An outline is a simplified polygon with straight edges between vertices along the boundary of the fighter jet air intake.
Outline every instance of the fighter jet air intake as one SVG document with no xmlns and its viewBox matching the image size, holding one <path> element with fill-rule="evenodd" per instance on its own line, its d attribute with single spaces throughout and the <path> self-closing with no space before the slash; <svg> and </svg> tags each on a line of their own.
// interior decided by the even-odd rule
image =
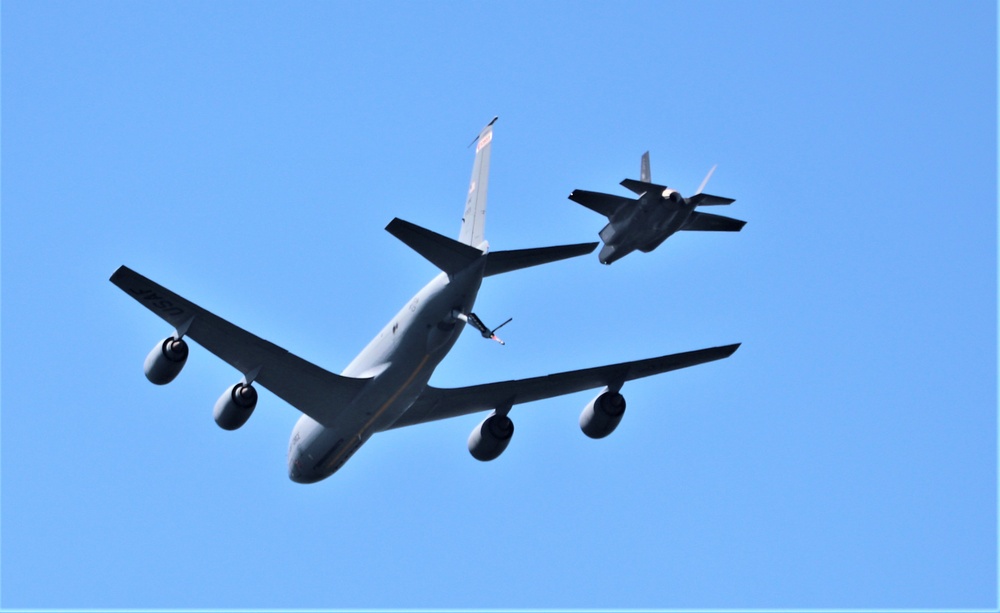
<svg viewBox="0 0 1000 613">
<path fill-rule="evenodd" d="M 193 340 L 238 371 L 215 405 L 213 418 L 222 429 L 235 430 L 246 424 L 258 402 L 257 386 L 265 388 L 302 413 L 291 433 L 287 455 L 287 472 L 292 481 L 312 484 L 335 474 L 373 435 L 387 430 L 476 413 L 490 411 L 468 437 L 468 451 L 481 462 L 496 459 L 509 445 L 514 429 L 510 415 L 514 406 L 590 389 L 601 390 L 583 409 L 578 422 L 587 437 L 604 438 L 617 427 L 627 406 L 621 390 L 628 381 L 729 357 L 740 345 L 734 344 L 542 376 L 455 388 L 440 388 L 429 384 L 433 372 L 455 344 L 468 323 L 484 338 L 496 340 L 499 326 L 490 327 L 473 309 L 482 280 L 491 276 L 592 253 L 597 242 L 538 248 L 490 251 L 485 236 L 486 204 L 495 117 L 476 138 L 472 175 L 457 241 L 396 217 L 385 229 L 441 270 L 409 300 L 340 374 L 335 374 L 237 326 L 123 265 L 110 277 L 111 282 L 167 323 L 173 332 L 155 344 L 144 363 L 145 376 L 159 386 L 174 380 L 184 366 L 189 355 L 188 340 Z M 715 229 L 709 215 L 689 221 L 695 204 L 724 204 L 732 201 L 699 194 L 688 201 L 678 200 L 673 213 L 659 227 L 671 231 L 685 224 L 687 229 Z M 640 208 L 675 199 L 660 187 L 642 183 Z M 606 195 L 597 208 L 616 215 Z M 647 247 L 651 238 L 630 248 Z M 644 196 L 654 190 L 655 201 Z"/>
<path fill-rule="evenodd" d="M 655 249 L 670 236 L 679 230 L 739 232 L 746 222 L 718 215 L 695 211 L 697 206 L 726 205 L 733 203 L 734 199 L 710 195 L 702 192 L 715 169 L 711 169 L 694 195 L 689 198 L 683 197 L 677 190 L 651 182 L 649 152 L 645 152 L 641 159 L 640 181 L 625 179 L 620 184 L 638 195 L 637 199 L 583 190 L 574 190 L 568 198 L 607 217 L 609 223 L 598 233 L 604 244 L 599 254 L 599 262 L 609 265 L 637 249 L 646 253 Z"/>
</svg>

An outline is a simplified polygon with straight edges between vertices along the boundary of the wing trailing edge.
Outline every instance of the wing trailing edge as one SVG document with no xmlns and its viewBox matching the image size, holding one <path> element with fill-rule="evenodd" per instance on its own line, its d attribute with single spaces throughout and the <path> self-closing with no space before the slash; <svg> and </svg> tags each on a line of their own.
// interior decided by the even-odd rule
<svg viewBox="0 0 1000 613">
<path fill-rule="evenodd" d="M 526 379 L 493 383 L 460 388 L 444 389 L 428 386 L 410 409 L 389 428 L 392 429 L 494 409 L 501 406 L 521 404 L 606 386 L 619 386 L 629 381 L 726 358 L 732 355 L 741 345 L 740 343 L 591 368 Z"/>
</svg>

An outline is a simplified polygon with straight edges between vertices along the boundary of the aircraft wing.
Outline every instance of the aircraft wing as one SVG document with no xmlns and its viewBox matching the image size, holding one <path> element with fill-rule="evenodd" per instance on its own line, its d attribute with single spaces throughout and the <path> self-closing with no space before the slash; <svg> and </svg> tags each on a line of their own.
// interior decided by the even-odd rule
<svg viewBox="0 0 1000 613">
<path fill-rule="evenodd" d="M 113 283 L 176 329 L 181 330 L 186 326 L 185 336 L 195 341 L 209 351 L 246 375 L 257 371 L 254 381 L 284 400 L 303 413 L 325 425 L 331 422 L 339 410 L 347 406 L 370 379 L 347 378 L 327 371 L 283 349 L 240 328 L 183 298 L 125 266 L 121 266 L 110 278 Z"/>
<path fill-rule="evenodd" d="M 575 190 L 567 197 L 570 199 L 598 213 L 610 218 L 623 207 L 636 202 L 635 200 L 620 196 L 584 190 Z"/>
<path fill-rule="evenodd" d="M 725 358 L 733 354 L 740 344 L 724 346 L 668 355 L 659 357 L 543 376 L 460 388 L 444 389 L 427 386 L 424 392 L 405 414 L 388 429 L 392 429 L 455 417 L 506 406 L 520 404 L 601 387 L 619 385 L 628 381 Z"/>
<path fill-rule="evenodd" d="M 687 231 L 714 231 L 737 232 L 743 228 L 746 222 L 728 217 L 694 211 L 681 229 Z"/>
</svg>

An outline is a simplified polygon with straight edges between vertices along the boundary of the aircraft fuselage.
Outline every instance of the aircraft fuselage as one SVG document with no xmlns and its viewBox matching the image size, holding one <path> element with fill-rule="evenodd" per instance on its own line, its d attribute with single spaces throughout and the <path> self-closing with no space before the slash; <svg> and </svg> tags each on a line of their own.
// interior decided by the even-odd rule
<svg viewBox="0 0 1000 613">
<path fill-rule="evenodd" d="M 660 193 L 646 193 L 641 195 L 634 206 L 623 207 L 610 219 L 609 224 L 599 233 L 604 242 L 598 258 L 604 264 L 610 264 L 637 249 L 644 252 L 652 251 L 670 236 L 683 227 L 690 217 L 695 208 L 676 192 L 672 192 L 668 198 L 664 198 Z"/>
<path fill-rule="evenodd" d="M 343 371 L 345 377 L 372 378 L 359 395 L 341 411 L 334 423 L 326 427 L 304 414 L 293 428 L 288 453 L 289 478 L 298 483 L 314 483 L 332 475 L 375 433 L 388 428 L 415 402 L 426 386 L 434 370 L 456 342 L 465 326 L 454 314 L 471 312 L 482 281 L 486 257 L 452 277 L 442 272 L 418 292 Z"/>
</svg>

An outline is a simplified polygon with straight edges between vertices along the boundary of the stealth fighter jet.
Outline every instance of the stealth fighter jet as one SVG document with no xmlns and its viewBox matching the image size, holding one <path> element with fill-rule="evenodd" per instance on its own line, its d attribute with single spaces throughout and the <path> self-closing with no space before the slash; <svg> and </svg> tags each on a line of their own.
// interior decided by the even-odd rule
<svg viewBox="0 0 1000 613">
<path fill-rule="evenodd" d="M 583 190 L 575 190 L 569 195 L 570 199 L 607 217 L 610 222 L 598 233 L 604 244 L 599 254 L 600 263 L 610 264 L 635 250 L 649 253 L 678 230 L 739 232 L 747 222 L 727 217 L 695 211 L 697 206 L 728 205 L 736 200 L 702 193 L 715 168 L 710 170 L 696 193 L 689 198 L 685 198 L 676 190 L 651 182 L 649 155 L 647 151 L 642 155 L 640 180 L 625 179 L 620 184 L 638 195 L 637 199 Z"/>
</svg>

